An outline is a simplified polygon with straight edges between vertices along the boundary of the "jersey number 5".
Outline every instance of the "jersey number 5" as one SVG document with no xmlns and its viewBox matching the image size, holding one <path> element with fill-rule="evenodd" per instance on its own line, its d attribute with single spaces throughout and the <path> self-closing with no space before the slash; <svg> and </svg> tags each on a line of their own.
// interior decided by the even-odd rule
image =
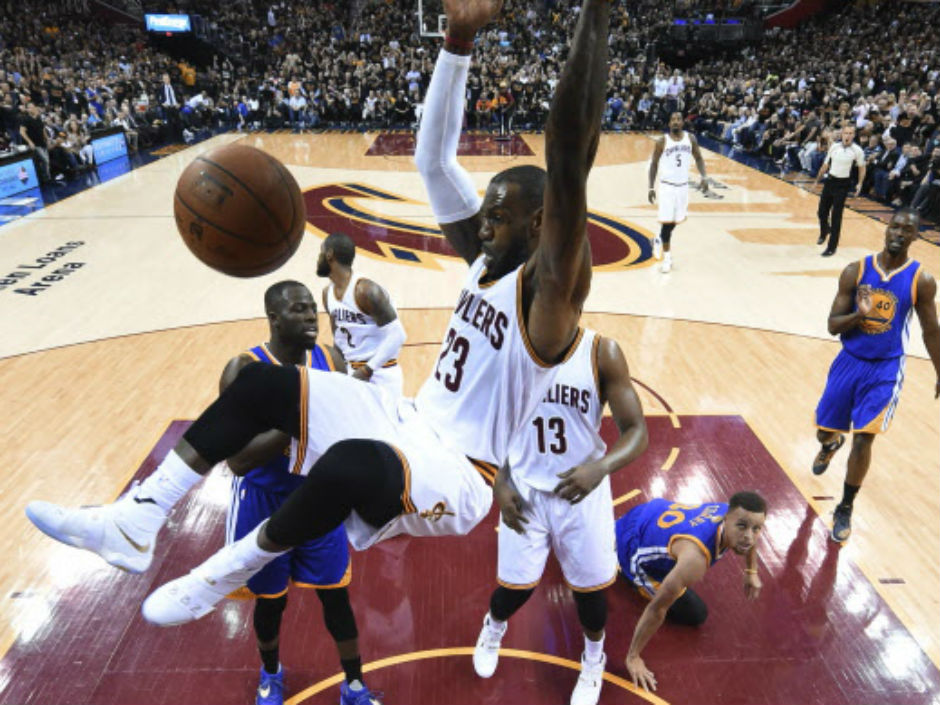
<svg viewBox="0 0 940 705">
<path fill-rule="evenodd" d="M 533 422 L 537 430 L 538 448 L 540 453 L 546 453 L 546 438 L 547 432 L 551 432 L 554 437 L 548 445 L 548 449 L 554 454 L 560 455 L 565 453 L 567 449 L 567 440 L 565 434 L 565 430 L 564 419 L 557 417 L 553 417 L 547 420 L 540 417 L 536 417 Z"/>
<path fill-rule="evenodd" d="M 448 332 L 443 351 L 440 356 L 435 371 L 435 379 L 442 380 L 441 366 L 445 359 L 453 353 L 452 371 L 443 373 L 443 383 L 446 389 L 452 392 L 458 392 L 463 376 L 463 368 L 469 354 L 470 344 L 466 338 L 456 335 L 456 331 L 451 328 Z"/>
</svg>

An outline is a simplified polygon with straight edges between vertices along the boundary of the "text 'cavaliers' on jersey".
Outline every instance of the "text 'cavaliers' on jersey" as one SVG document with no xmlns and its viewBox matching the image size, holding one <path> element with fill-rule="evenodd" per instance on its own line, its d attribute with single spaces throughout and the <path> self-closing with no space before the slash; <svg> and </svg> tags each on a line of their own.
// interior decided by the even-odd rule
<svg viewBox="0 0 940 705">
<path fill-rule="evenodd" d="M 600 436 L 604 405 L 601 400 L 597 356 L 601 336 L 592 330 L 582 329 L 579 333 L 568 360 L 558 366 L 555 378 L 537 408 L 534 415 L 512 440 L 509 459 L 513 480 L 545 492 L 551 492 L 558 483 L 558 474 L 578 465 L 602 457 L 606 451 L 606 445 Z"/>
<path fill-rule="evenodd" d="M 470 267 L 465 285 L 449 322 L 448 329 L 433 371 L 420 390 L 415 401 L 417 409 L 440 437 L 471 459 L 499 467 L 508 457 L 510 439 L 522 425 L 527 422 L 546 393 L 554 377 L 557 368 L 538 359 L 531 347 L 524 326 L 521 300 L 523 265 L 494 282 L 479 283 L 485 272 L 484 257 L 480 256 Z"/>
</svg>

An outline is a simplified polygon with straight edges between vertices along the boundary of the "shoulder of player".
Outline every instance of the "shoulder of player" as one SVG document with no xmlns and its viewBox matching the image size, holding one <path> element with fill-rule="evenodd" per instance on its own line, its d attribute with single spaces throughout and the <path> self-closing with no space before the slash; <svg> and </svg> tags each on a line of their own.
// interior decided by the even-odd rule
<svg viewBox="0 0 940 705">
<path fill-rule="evenodd" d="M 607 381 L 623 375 L 626 371 L 628 375 L 628 368 L 625 356 L 618 342 L 612 338 L 602 336 L 598 333 L 596 337 L 596 361 L 599 379 L 602 385 Z"/>
<path fill-rule="evenodd" d="M 859 275 L 860 262 L 856 260 L 846 265 L 840 275 L 840 286 L 847 284 L 850 284 L 852 289 L 856 286 Z"/>
<path fill-rule="evenodd" d="M 329 297 L 329 293 L 333 285 L 330 280 L 322 289 L 322 300 L 324 308 L 328 310 L 329 308 L 328 303 Z"/>
<path fill-rule="evenodd" d="M 232 382 L 241 370 L 243 368 L 249 364 L 258 360 L 247 352 L 244 352 L 230 359 L 223 370 L 220 384 L 223 388 Z"/>
<path fill-rule="evenodd" d="M 362 310 L 367 313 L 371 310 L 378 304 L 389 299 L 388 294 L 384 288 L 374 281 L 364 277 L 357 280 L 354 292 L 354 298 L 357 305 Z"/>
<path fill-rule="evenodd" d="M 696 541 L 691 537 L 679 535 L 674 538 L 670 545 L 670 551 L 675 558 L 678 566 L 686 567 L 693 574 L 698 573 L 699 578 L 705 571 L 708 566 L 708 559 L 703 551 L 701 543 Z"/>
<path fill-rule="evenodd" d="M 937 289 L 935 277 L 926 269 L 923 264 L 918 262 L 919 269 L 919 273 L 917 277 L 917 295 L 918 301 L 933 301 Z"/>
</svg>

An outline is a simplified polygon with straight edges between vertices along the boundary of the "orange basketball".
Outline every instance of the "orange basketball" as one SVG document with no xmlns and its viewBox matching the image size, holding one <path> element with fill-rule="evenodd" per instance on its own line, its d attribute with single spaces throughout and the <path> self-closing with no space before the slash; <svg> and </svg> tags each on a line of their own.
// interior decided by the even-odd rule
<svg viewBox="0 0 940 705">
<path fill-rule="evenodd" d="M 228 275 L 239 277 L 260 276 L 276 269 L 289 259 L 298 247 L 304 231 L 305 207 L 299 186 L 291 174 L 277 159 L 258 149 L 241 145 L 229 145 L 217 148 L 195 158 L 179 178 L 174 197 L 174 214 L 178 230 L 189 249 L 205 264 Z"/>
</svg>

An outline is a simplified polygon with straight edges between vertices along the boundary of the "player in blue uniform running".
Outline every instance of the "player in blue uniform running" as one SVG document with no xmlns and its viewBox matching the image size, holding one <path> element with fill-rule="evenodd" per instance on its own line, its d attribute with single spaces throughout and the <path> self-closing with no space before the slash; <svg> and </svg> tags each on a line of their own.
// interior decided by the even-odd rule
<svg viewBox="0 0 940 705">
<path fill-rule="evenodd" d="M 848 460 L 842 500 L 835 509 L 831 540 L 842 543 L 850 537 L 853 503 L 870 466 L 872 445 L 876 434 L 886 432 L 895 413 L 904 378 L 904 370 L 912 317 L 915 310 L 920 321 L 924 343 L 938 377 L 934 397 L 940 396 L 940 328 L 935 301 L 936 282 L 920 263 L 908 257 L 909 246 L 918 237 L 920 217 L 916 210 L 902 209 L 894 214 L 886 230 L 884 250 L 846 266 L 840 277 L 838 290 L 828 320 L 829 333 L 841 336 L 842 350 L 832 363 L 825 388 L 816 410 L 817 438 L 822 445 L 813 463 L 813 473 L 819 475 L 825 472 L 832 458 L 845 441 L 845 434 L 853 432 L 852 448 Z"/>
<path fill-rule="evenodd" d="M 677 623 L 695 626 L 702 624 L 707 617 L 707 607 L 700 597 L 691 590 L 691 585 L 703 578 L 708 568 L 729 550 L 746 557 L 743 582 L 746 596 L 752 600 L 759 595 L 762 585 L 758 575 L 756 545 L 766 518 L 766 503 L 758 493 L 744 491 L 734 494 L 727 503 L 683 504 L 666 499 L 655 499 L 635 507 L 616 522 L 616 546 L 621 572 L 650 601 L 637 623 L 626 658 L 626 666 L 634 684 L 647 690 L 655 690 L 656 679 L 639 654 L 667 617 Z"/>
<path fill-rule="evenodd" d="M 247 586 L 234 595 L 255 599 L 253 622 L 262 664 L 255 705 L 282 705 L 284 688 L 283 671 L 279 661 L 279 631 L 287 599 L 288 586 L 314 588 L 322 604 L 324 621 L 336 644 L 346 679 L 341 688 L 341 705 L 370 705 L 378 701 L 363 685 L 357 637 L 357 628 L 346 587 L 351 580 L 351 565 L 346 531 L 342 525 L 323 536 L 303 544 L 271 562 L 246 582 Z M 317 305 L 307 286 L 295 281 L 281 281 L 266 290 L 264 303 L 270 330 L 269 342 L 256 346 L 229 361 L 220 380 L 220 393 L 233 382 L 242 368 L 253 362 L 281 365 L 297 365 L 325 371 L 347 371 L 342 355 L 333 347 L 318 343 Z M 260 435 L 238 454 L 227 461 L 234 477 L 226 528 L 226 539 L 230 542 L 240 539 L 269 517 L 304 480 L 303 476 L 291 472 L 289 462 L 290 438 L 278 430 Z"/>
</svg>

